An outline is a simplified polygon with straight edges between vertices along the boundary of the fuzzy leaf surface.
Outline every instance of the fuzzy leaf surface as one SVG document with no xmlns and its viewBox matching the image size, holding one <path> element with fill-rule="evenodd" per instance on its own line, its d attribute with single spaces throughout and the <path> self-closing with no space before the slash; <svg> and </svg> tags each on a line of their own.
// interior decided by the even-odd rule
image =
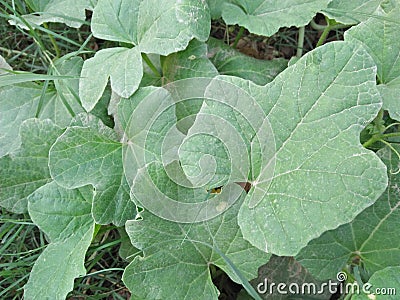
<svg viewBox="0 0 400 300">
<path fill-rule="evenodd" d="M 177 80 L 193 77 L 213 77 L 218 75 L 218 71 L 212 63 L 207 56 L 207 45 L 204 43 L 197 40 L 192 40 L 186 49 L 182 51 L 175 53 L 171 54 L 164 59 L 163 66 L 163 74 L 168 83 Z"/>
<path fill-rule="evenodd" d="M 351 223 L 343 225 L 336 229 L 326 232 L 320 237 L 310 242 L 299 254 L 296 258 L 315 276 L 322 279 L 332 278 L 348 261 L 357 257 L 364 266 L 370 275 L 388 266 L 397 265 L 400 260 L 400 239 L 397 233 L 400 222 L 400 176 L 390 173 L 397 170 L 399 165 L 399 159 L 389 148 L 385 148 L 377 152 L 388 167 L 389 184 L 387 189 L 383 195 L 377 200 L 375 204 L 369 207 L 355 218 Z M 395 148 L 399 151 L 399 146 Z"/>
<path fill-rule="evenodd" d="M 49 159 L 50 172 L 53 179 L 60 185 L 66 188 L 77 188 L 90 184 L 94 186 L 96 190 L 93 202 L 93 216 L 97 223 L 102 224 L 114 223 L 118 226 L 123 225 L 127 219 L 135 218 L 135 207 L 129 196 L 129 187 L 123 175 L 122 162 L 122 144 L 118 142 L 115 132 L 111 129 L 101 124 L 97 127 L 92 124 L 83 124 L 76 126 L 68 127 L 64 134 L 60 136 L 50 150 Z"/>
<path fill-rule="evenodd" d="M 82 79 L 80 85 L 80 96 L 86 110 L 90 111 L 95 105 L 103 92 L 110 76 L 112 90 L 122 97 L 127 98 L 133 94 L 139 86 L 143 75 L 141 53 L 152 53 L 166 56 L 172 53 L 185 49 L 191 40 L 195 38 L 201 41 L 207 40 L 210 30 L 210 16 L 206 1 L 188 0 L 177 1 L 171 0 L 164 1 L 162 5 L 156 0 L 119 0 L 115 1 L 107 0 L 99 0 L 94 10 L 91 26 L 94 36 L 103 39 L 128 43 L 135 46 L 134 48 L 115 48 L 105 49 L 97 52 L 94 58 L 85 61 L 82 73 Z"/>
<path fill-rule="evenodd" d="M 328 5 L 327 9 L 323 11 L 327 16 L 343 24 L 356 24 L 369 18 L 369 16 L 373 14 L 382 2 L 385 2 L 382 0 L 356 0 L 352 1 L 340 0 L 332 0 Z"/>
<path fill-rule="evenodd" d="M 78 28 L 85 22 L 86 16 L 85 11 L 86 9 L 91 10 L 93 9 L 93 0 L 33 0 L 29 2 L 29 6 L 35 13 L 30 14 L 22 16 L 26 21 L 31 22 L 35 24 L 40 25 L 46 22 L 57 22 L 64 23 L 69 26 Z M 18 26 L 19 25 L 25 28 L 27 26 L 22 23 L 18 22 Z"/>
<path fill-rule="evenodd" d="M 146 212 L 142 214 L 143 220 L 127 221 L 126 230 L 134 246 L 143 251 L 144 257 L 137 256 L 126 269 L 123 276 L 124 282 L 131 291 L 133 296 L 142 299 L 185 299 L 195 295 L 199 299 L 217 299 L 219 294 L 211 279 L 209 265 L 212 264 L 224 270 L 234 281 L 238 282 L 238 278 L 227 264 L 211 247 L 217 247 L 229 258 L 248 280 L 255 277 L 259 265 L 268 261 L 269 255 L 253 247 L 242 238 L 236 219 L 237 211 L 241 201 L 238 201 L 232 208 L 216 218 L 202 223 L 192 224 L 181 224 L 164 220 Z M 177 282 L 176 278 L 184 279 Z"/>
<path fill-rule="evenodd" d="M 381 102 L 375 81 L 376 68 L 372 59 L 361 46 L 343 42 L 334 42 L 318 48 L 302 57 L 298 62 L 281 72 L 265 89 L 262 102 L 273 130 L 276 144 L 276 162 L 275 171 L 272 177 L 262 176 L 254 180 L 253 187 L 239 213 L 238 221 L 245 238 L 262 250 L 282 256 L 296 255 L 309 241 L 326 231 L 353 220 L 357 214 L 375 202 L 385 189 L 387 184 L 386 167 L 374 153 L 363 148 L 359 142 L 359 133 L 375 117 L 381 106 Z"/>
<path fill-rule="evenodd" d="M 81 74 L 81 79 L 79 83 L 79 93 L 83 106 L 87 111 L 91 111 L 95 106 L 101 97 L 110 78 L 112 90 L 122 97 L 126 98 L 135 92 L 139 85 L 143 74 L 142 63 L 142 59 L 140 53 L 137 48 L 128 49 L 130 48 L 116 47 L 118 48 L 111 48 L 98 51 L 93 58 L 88 59 L 84 63 Z"/>
<path fill-rule="evenodd" d="M 0 112 L 0 157 L 12 152 L 19 148 L 21 141 L 19 135 L 19 130 L 22 123 L 26 120 L 37 116 L 41 119 L 50 119 L 58 125 L 62 127 L 66 126 L 71 121 L 75 114 L 83 111 L 78 103 L 68 104 L 66 106 L 57 91 L 53 90 L 46 91 L 41 101 L 42 93 L 42 87 L 33 83 L 12 85 L 0 88 L 0 104 L 2 108 Z M 40 102 L 42 104 L 39 113 L 38 112 Z M 68 102 L 71 98 L 64 98 Z"/>
</svg>

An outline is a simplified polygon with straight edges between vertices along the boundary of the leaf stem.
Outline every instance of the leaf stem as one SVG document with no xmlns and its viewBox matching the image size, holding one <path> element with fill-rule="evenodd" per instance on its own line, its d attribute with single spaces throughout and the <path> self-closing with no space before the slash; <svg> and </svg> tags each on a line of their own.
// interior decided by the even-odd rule
<svg viewBox="0 0 400 300">
<path fill-rule="evenodd" d="M 382 142 L 386 142 L 385 140 L 386 138 L 395 137 L 400 137 L 400 132 L 392 132 L 394 133 L 380 134 L 376 134 L 372 136 L 369 140 L 364 143 L 363 144 L 364 147 L 367 148 L 376 142 L 380 141 Z"/>
<path fill-rule="evenodd" d="M 349 25 L 342 24 L 330 19 L 327 16 L 326 19 L 327 25 L 320 28 L 322 29 L 323 27 L 323 31 L 316 45 L 316 47 L 318 47 L 322 45 L 326 40 L 331 30 L 339 29 L 349 27 Z M 314 21 L 314 26 L 318 25 L 319 26 L 323 26 L 318 24 L 317 25 Z"/>
<path fill-rule="evenodd" d="M 326 41 L 327 37 L 329 34 L 331 30 L 331 28 L 328 24 L 328 26 L 326 26 L 319 39 L 316 45 L 316 48 L 320 46 Z"/>
<path fill-rule="evenodd" d="M 152 71 L 157 77 L 162 77 L 162 75 L 155 66 L 152 62 L 147 55 L 148 54 L 142 53 L 141 54 L 141 55 L 143 59 Z"/>
<path fill-rule="evenodd" d="M 235 48 L 236 48 L 238 43 L 244 32 L 244 28 L 245 27 L 241 26 L 237 35 L 235 39 L 234 43 L 232 47 Z"/>
<path fill-rule="evenodd" d="M 301 57 L 303 53 L 304 42 L 305 32 L 305 27 L 303 26 L 299 28 L 298 41 L 297 46 L 297 50 L 296 57 L 301 58 Z"/>
</svg>

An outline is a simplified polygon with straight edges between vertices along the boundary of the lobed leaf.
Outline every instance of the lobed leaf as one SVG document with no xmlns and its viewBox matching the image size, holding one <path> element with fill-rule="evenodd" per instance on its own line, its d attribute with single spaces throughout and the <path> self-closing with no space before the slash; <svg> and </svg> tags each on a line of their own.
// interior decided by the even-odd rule
<svg viewBox="0 0 400 300">
<path fill-rule="evenodd" d="M 219 292 L 212 283 L 209 266 L 214 265 L 222 269 L 236 282 L 240 282 L 230 267 L 216 252 L 213 248 L 218 247 L 234 264 L 247 279 L 255 278 L 257 267 L 269 259 L 269 255 L 257 250 L 244 240 L 237 225 L 236 215 L 241 201 L 238 201 L 232 208 L 216 218 L 205 222 L 194 224 L 181 224 L 164 220 L 147 212 L 142 213 L 143 219 L 128 221 L 126 225 L 126 229 L 133 245 L 144 252 L 144 257 L 137 256 L 126 269 L 123 276 L 124 282 L 131 292 L 133 297 L 144 299 L 186 299 L 194 295 L 200 299 L 217 299 Z M 175 278 L 183 278 L 178 283 Z"/>
<path fill-rule="evenodd" d="M 377 152 L 388 167 L 389 184 L 384 194 L 371 206 L 358 215 L 351 223 L 343 225 L 336 229 L 326 232 L 320 237 L 310 242 L 299 254 L 296 258 L 315 276 L 322 279 L 333 278 L 346 264 L 348 261 L 355 260 L 361 263 L 370 275 L 389 266 L 397 265 L 400 259 L 400 239 L 397 233 L 400 219 L 400 202 L 399 194 L 400 176 L 392 173 L 399 167 L 399 159 L 389 148 L 385 148 Z M 399 147 L 395 146 L 398 151 Z"/>
<path fill-rule="evenodd" d="M 285 1 L 275 0 L 270 1 L 262 0 L 235 0 L 224 3 L 222 7 L 222 16 L 225 22 L 230 25 L 237 24 L 246 28 L 252 33 L 266 36 L 270 36 L 277 32 L 282 27 L 287 27 L 294 26 L 299 27 L 308 24 L 317 12 L 325 8 L 331 0 L 289 0 Z"/>
<path fill-rule="evenodd" d="M 129 187 L 123 174 L 122 161 L 122 144 L 118 142 L 115 132 L 111 129 L 105 126 L 95 118 L 80 124 L 77 120 L 77 126 L 68 127 L 65 132 L 61 135 L 50 149 L 49 160 L 50 173 L 53 179 L 61 186 L 71 189 L 81 187 L 90 184 L 96 188 L 93 204 L 92 212 L 96 223 L 103 224 L 113 223 L 119 226 L 123 225 L 127 219 L 133 218 L 136 214 L 136 209 L 129 196 Z"/>
<path fill-rule="evenodd" d="M 112 90 L 116 92 L 119 96 L 127 98 L 136 91 L 140 83 L 143 73 L 141 55 L 137 48 L 127 48 L 119 47 L 117 48 L 111 48 L 98 51 L 93 58 L 88 59 L 84 63 L 81 74 L 81 79 L 79 83 L 79 95 L 82 101 L 83 106 L 87 111 L 91 111 L 95 106 L 101 97 L 110 77 Z"/>
<path fill-rule="evenodd" d="M 207 40 L 210 30 L 210 16 L 206 1 L 184 0 L 178 1 L 170 0 L 164 1 L 162 6 L 157 0 L 137 0 L 133 1 L 127 0 L 112 1 L 108 0 L 99 0 L 93 12 L 92 25 L 93 35 L 99 38 L 127 43 L 137 46 L 131 49 L 125 48 L 117 48 L 105 49 L 97 52 L 94 58 L 85 61 L 82 73 L 83 78 L 80 84 L 80 95 L 84 106 L 88 112 L 93 108 L 99 99 L 110 77 L 112 89 L 120 96 L 127 98 L 135 92 L 141 81 L 143 74 L 142 62 L 140 56 L 140 52 L 167 55 L 185 49 L 191 40 L 195 38 L 201 41 Z"/>
<path fill-rule="evenodd" d="M 288 256 L 294 255 L 311 240 L 324 232 L 354 219 L 356 215 L 376 201 L 387 185 L 386 168 L 375 154 L 363 148 L 359 142 L 359 135 L 364 126 L 374 118 L 381 106 L 381 102 L 375 81 L 376 68 L 372 59 L 361 46 L 343 42 L 332 42 L 307 54 L 296 63 L 279 74 L 274 81 L 267 85 L 261 102 L 272 127 L 276 144 L 276 161 L 275 170 L 272 177 L 263 173 L 253 181 L 253 187 L 239 213 L 238 220 L 244 237 L 257 247 L 269 253 Z"/>
<path fill-rule="evenodd" d="M 94 230 L 94 222 L 91 213 L 92 192 L 90 188 L 86 187 L 74 190 L 68 190 L 58 186 L 55 182 L 51 182 L 36 190 L 29 198 L 28 210 L 33 221 L 49 237 L 50 243 L 38 258 L 33 267 L 28 281 L 24 288 L 24 299 L 65 299 L 68 293 L 73 289 L 74 279 L 78 277 L 86 274 L 84 262 L 86 252 L 91 242 Z"/>
<path fill-rule="evenodd" d="M 396 8 L 386 11 L 382 8 L 377 12 L 377 16 L 372 17 L 347 31 L 345 35 L 345 39 L 352 42 L 361 44 L 373 58 L 377 66 L 377 78 L 379 83 L 378 87 L 383 99 L 383 107 L 389 111 L 391 117 L 395 119 L 400 119 L 400 111 L 398 97 L 400 90 L 400 42 L 397 37 L 400 29 L 400 24 L 396 21 L 400 11 L 400 3 Z"/>
</svg>

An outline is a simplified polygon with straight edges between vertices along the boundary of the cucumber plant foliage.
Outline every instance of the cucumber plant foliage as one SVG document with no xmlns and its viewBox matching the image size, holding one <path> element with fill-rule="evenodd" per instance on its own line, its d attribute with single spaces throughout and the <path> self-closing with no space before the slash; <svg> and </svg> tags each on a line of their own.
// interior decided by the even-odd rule
<svg viewBox="0 0 400 300">
<path fill-rule="evenodd" d="M 354 270 L 354 260 L 369 276 L 367 280 L 380 286 L 388 276 L 400 292 L 399 281 L 394 279 L 400 262 L 399 217 L 399 149 L 395 144 L 400 113 L 399 54 L 399 1 L 322 1 L 178 0 L 121 0 L 71 1 L 54 0 L 50 1 L 29 1 L 30 15 L 14 15 L 9 21 L 17 26 L 36 28 L 45 22 L 63 22 L 69 26 L 78 27 L 85 23 L 85 10 L 91 10 L 90 29 L 95 38 L 109 41 L 105 47 L 83 60 L 79 53 L 71 53 L 52 62 L 48 75 L 16 73 L 0 56 L 0 145 L 0 205 L 11 212 L 29 214 L 33 222 L 47 235 L 49 244 L 35 263 L 24 290 L 25 299 L 65 299 L 73 287 L 74 279 L 85 275 L 85 254 L 96 232 L 95 226 L 114 224 L 130 238 L 130 262 L 123 275 L 123 281 L 134 299 L 218 299 L 219 292 L 212 280 L 210 265 L 217 266 L 255 298 L 261 299 L 251 284 L 258 275 L 257 271 L 273 257 L 275 263 L 265 270 L 278 269 L 277 256 L 296 257 L 290 265 L 301 265 L 303 273 L 317 280 L 335 279 L 337 272 Z M 210 37 L 211 20 L 221 18 L 228 25 L 238 25 L 254 34 L 270 36 L 283 27 L 308 25 L 317 13 L 324 14 L 329 22 L 349 26 L 343 41 L 329 42 L 305 54 L 294 63 L 283 60 L 257 61 Z"/>
</svg>

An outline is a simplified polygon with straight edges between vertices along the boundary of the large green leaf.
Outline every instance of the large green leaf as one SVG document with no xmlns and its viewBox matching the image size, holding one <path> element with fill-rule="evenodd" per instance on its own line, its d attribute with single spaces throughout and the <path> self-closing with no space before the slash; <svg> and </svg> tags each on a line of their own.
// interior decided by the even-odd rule
<svg viewBox="0 0 400 300">
<path fill-rule="evenodd" d="M 113 130 L 105 126 L 96 119 L 92 119 L 68 128 L 57 140 L 55 144 L 51 147 L 49 157 L 49 165 L 52 178 L 60 185 L 69 189 L 81 187 L 90 184 L 96 188 L 92 212 L 97 223 L 102 224 L 114 223 L 118 226 L 124 225 L 125 221 L 134 217 L 136 213 L 136 209 L 129 196 L 129 187 L 123 174 L 122 161 L 122 144 L 117 141 L 117 136 Z"/>
<path fill-rule="evenodd" d="M 41 121 L 37 119 L 31 119 L 22 123 L 20 130 L 21 142 L 21 148 L 16 152 L 4 157 L 0 158 L 0 205 L 13 212 L 20 213 L 27 211 L 27 197 L 39 187 L 51 181 L 48 165 L 48 153 L 51 146 L 63 131 L 62 129 L 49 120 Z"/>
<path fill-rule="evenodd" d="M 322 11 L 331 18 L 343 24 L 356 24 L 369 18 L 376 10 L 382 2 L 386 2 L 383 0 L 355 0 L 351 1 L 343 0 L 333 0 L 329 3 L 328 8 Z"/>
<path fill-rule="evenodd" d="M 265 60 L 261 60 L 248 56 L 237 51 L 218 39 L 210 38 L 208 41 L 208 55 L 220 74 L 225 75 L 235 76 L 250 80 L 259 85 L 264 85 L 270 82 L 282 71 L 287 67 L 288 61 L 284 59 Z"/>
<path fill-rule="evenodd" d="M 398 38 L 398 33 L 400 29 L 400 25 L 398 22 L 398 17 L 400 13 L 400 3 L 397 7 L 386 12 L 381 8 L 377 13 L 377 17 L 373 17 L 348 30 L 345 35 L 345 39 L 352 42 L 358 42 L 364 47 L 373 58 L 377 66 L 377 78 L 379 82 L 378 88 L 382 95 L 384 108 L 388 110 L 392 118 L 400 120 L 400 108 L 398 96 L 400 93 L 400 42 Z"/>
<path fill-rule="evenodd" d="M 69 26 L 78 28 L 85 22 L 86 16 L 85 11 L 86 9 L 91 10 L 93 9 L 93 4 L 94 0 L 31 0 L 27 1 L 30 8 L 34 12 L 30 14 L 22 16 L 27 22 L 31 22 L 39 25 L 46 22 L 59 22 L 67 24 Z M 25 27 L 26 25 L 18 22 L 18 25 Z"/>
<path fill-rule="evenodd" d="M 185 49 L 193 38 L 203 41 L 207 40 L 210 30 L 210 17 L 208 7 L 204 1 L 184 0 L 180 1 L 168 0 L 161 5 L 155 0 L 132 0 L 99 0 L 93 12 L 92 24 L 92 33 L 98 38 L 122 42 L 137 46 L 132 49 L 124 48 L 112 48 L 99 51 L 94 58 L 85 61 L 82 73 L 82 80 L 80 84 L 80 95 L 85 108 L 90 111 L 98 101 L 110 76 L 112 88 L 119 96 L 127 98 L 133 94 L 138 87 L 143 75 L 142 61 L 139 53 L 154 53 L 162 55 L 167 55 Z"/>
<path fill-rule="evenodd" d="M 365 293 L 360 294 L 356 294 L 351 297 L 352 300 L 369 300 L 373 299 L 376 300 L 398 300 L 398 292 L 400 289 L 400 266 L 394 266 L 392 267 L 388 267 L 380 271 L 378 271 L 369 279 L 368 284 L 364 284 Z"/>
<path fill-rule="evenodd" d="M 381 106 L 381 100 L 375 84 L 376 68 L 372 59 L 361 46 L 343 42 L 334 42 L 318 48 L 302 57 L 299 61 L 282 72 L 269 84 L 265 87 L 265 93 L 260 100 L 266 112 L 274 134 L 276 145 L 276 162 L 274 176 L 262 173 L 252 182 L 253 187 L 239 213 L 238 220 L 244 237 L 254 245 L 265 251 L 284 256 L 294 255 L 311 240 L 326 231 L 353 220 L 357 214 L 375 202 L 384 190 L 387 183 L 386 168 L 374 153 L 363 148 L 359 142 L 359 135 L 364 126 L 374 118 Z"/>
<path fill-rule="evenodd" d="M 400 198 L 399 196 L 400 176 L 392 173 L 398 170 L 399 163 L 399 159 L 388 147 L 379 151 L 379 155 L 388 167 L 389 183 L 386 192 L 370 207 L 357 216 L 353 222 L 343 225 L 336 229 L 325 233 L 320 237 L 312 241 L 301 251 L 297 257 L 300 262 L 312 273 L 319 278 L 325 279 L 334 277 L 339 270 L 345 266 L 347 262 L 355 258 L 360 261 L 366 270 L 371 274 L 388 266 L 398 265 L 400 258 L 400 236 L 397 234 L 400 223 Z M 400 148 L 395 145 L 398 151 Z"/>
<path fill-rule="evenodd" d="M 123 280 L 132 293 L 133 298 L 144 299 L 189 299 L 194 297 L 198 299 L 218 299 L 218 292 L 211 279 L 209 265 L 215 265 L 222 269 L 236 282 L 240 282 L 239 278 L 227 263 L 218 253 L 218 249 L 227 256 L 240 272 L 249 280 L 256 277 L 258 266 L 268 261 L 270 255 L 264 253 L 253 247 L 243 239 L 238 226 L 236 217 L 239 206 L 242 201 L 238 201 L 232 208 L 216 218 L 202 223 L 194 224 L 181 224 L 164 220 L 146 212 L 142 212 L 143 219 L 128 221 L 126 225 L 126 229 L 133 245 L 144 252 L 143 256 L 136 256 L 132 263 L 125 270 Z"/>
<path fill-rule="evenodd" d="M 50 243 L 40 255 L 32 269 L 28 283 L 24 286 L 24 299 L 65 299 L 68 292 L 72 290 L 75 278 L 86 274 L 84 263 L 85 254 L 91 242 L 94 230 L 94 221 L 91 214 L 92 191 L 89 187 L 73 190 L 68 190 L 58 186 L 55 182 L 51 182 L 35 191 L 29 198 L 28 210 L 33 222 L 48 236 Z"/>
<path fill-rule="evenodd" d="M 325 8 L 331 0 L 289 0 L 285 1 L 275 0 L 270 1 L 264 0 L 234 0 L 224 3 L 222 10 L 222 16 L 227 24 L 237 24 L 246 28 L 252 33 L 266 36 L 270 36 L 277 32 L 282 27 L 287 27 L 294 26 L 299 27 L 308 24 L 317 12 Z"/>
</svg>

